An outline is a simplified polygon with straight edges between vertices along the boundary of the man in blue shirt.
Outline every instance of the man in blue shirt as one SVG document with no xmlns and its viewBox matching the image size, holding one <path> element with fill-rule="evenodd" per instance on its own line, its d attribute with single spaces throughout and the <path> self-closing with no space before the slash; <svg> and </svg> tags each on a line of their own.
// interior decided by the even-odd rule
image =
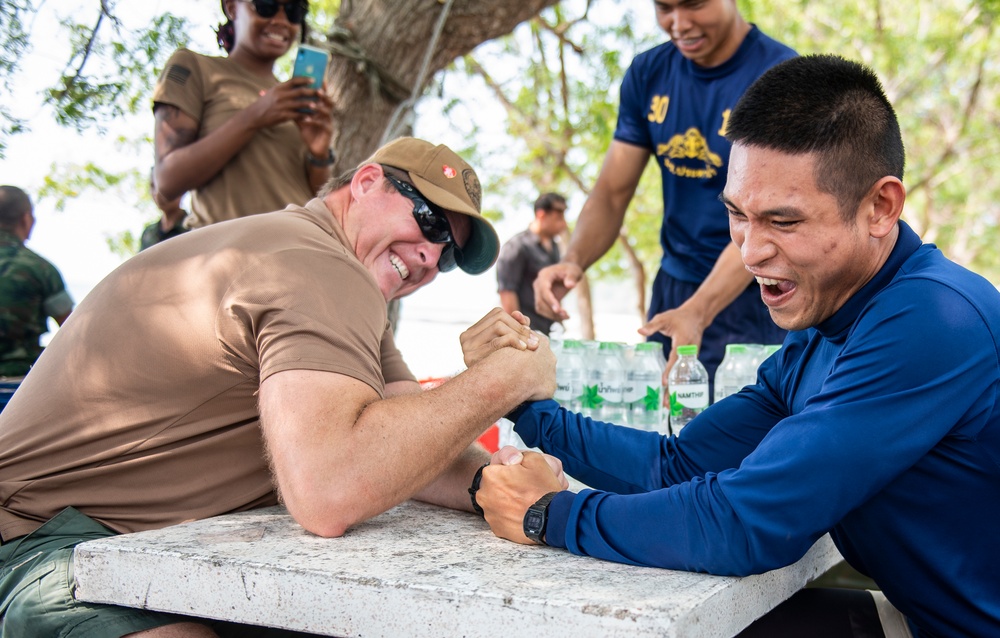
<svg viewBox="0 0 1000 638">
<path fill-rule="evenodd" d="M 728 210 L 731 235 L 775 322 L 790 331 L 781 350 L 762 364 L 756 383 L 710 407 L 673 438 L 591 421 L 546 401 L 523 406 L 510 415 L 523 441 L 561 459 L 567 472 L 597 490 L 561 491 L 547 465 L 531 454 L 503 450 L 483 472 L 477 498 L 495 534 L 519 542 L 543 542 L 579 554 L 628 563 L 732 575 L 759 573 L 793 563 L 823 534 L 830 533 L 847 562 L 876 581 L 881 592 L 805 590 L 751 627 L 746 635 L 1000 636 L 1000 555 L 995 538 L 1000 521 L 1000 294 L 987 280 L 951 262 L 902 222 L 904 149 L 896 117 L 873 71 L 833 56 L 811 56 L 785 61 L 761 76 L 733 111 L 727 134 L 734 143 L 723 200 Z"/>
<path fill-rule="evenodd" d="M 653 285 L 647 323 L 638 331 L 651 340 L 662 341 L 669 356 L 663 384 L 676 357 L 676 345 L 700 344 L 699 357 L 712 379 L 729 343 L 780 343 L 786 334 L 771 321 L 729 237 L 726 211 L 718 198 L 725 184 L 730 143 L 724 136 L 730 111 L 751 83 L 772 65 L 796 55 L 793 50 L 769 37 L 741 16 L 734 0 L 654 0 L 657 20 L 671 41 L 637 55 L 622 82 L 617 128 L 595 185 L 583 207 L 572 238 L 560 263 L 541 271 L 534 285 L 537 312 L 560 321 L 569 317 L 560 300 L 617 240 L 628 206 L 651 155 L 661 170 L 664 210 L 660 239 L 664 254 Z"/>
</svg>

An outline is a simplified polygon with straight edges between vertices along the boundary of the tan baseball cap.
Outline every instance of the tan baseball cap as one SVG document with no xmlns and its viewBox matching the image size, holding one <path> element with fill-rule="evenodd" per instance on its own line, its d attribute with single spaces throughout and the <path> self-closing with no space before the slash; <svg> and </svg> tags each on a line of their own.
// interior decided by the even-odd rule
<svg viewBox="0 0 1000 638">
<path fill-rule="evenodd" d="M 469 274 L 479 274 L 490 268 L 498 257 L 500 246 L 498 235 L 490 222 L 481 215 L 481 185 L 473 168 L 446 145 L 435 145 L 420 139 L 409 137 L 402 137 L 388 143 L 375 152 L 365 163 L 377 163 L 406 171 L 414 185 L 423 197 L 440 208 L 469 216 L 472 220 L 472 231 L 466 245 L 455 253 L 457 266 Z"/>
</svg>

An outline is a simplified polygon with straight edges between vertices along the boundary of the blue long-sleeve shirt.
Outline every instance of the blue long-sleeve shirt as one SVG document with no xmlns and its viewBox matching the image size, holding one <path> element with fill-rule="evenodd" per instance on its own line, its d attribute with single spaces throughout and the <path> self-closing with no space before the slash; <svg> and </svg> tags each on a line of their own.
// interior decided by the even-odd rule
<svg viewBox="0 0 1000 638">
<path fill-rule="evenodd" d="M 925 244 L 901 221 L 898 243 L 877 275 L 830 318 L 814 328 L 789 334 L 781 351 L 762 364 L 756 384 L 706 409 L 675 438 L 606 424 L 564 411 L 552 401 L 535 402 L 516 416 L 516 430 L 528 446 L 536 446 L 561 459 L 568 474 L 601 491 L 562 492 L 551 502 L 546 541 L 572 552 L 620 562 L 729 575 L 758 573 L 793 563 L 823 534 L 828 532 L 852 566 L 873 578 L 919 636 L 1000 635 L 1000 412 L 1000 294 L 989 282 L 947 260 L 933 245 Z"/>
</svg>

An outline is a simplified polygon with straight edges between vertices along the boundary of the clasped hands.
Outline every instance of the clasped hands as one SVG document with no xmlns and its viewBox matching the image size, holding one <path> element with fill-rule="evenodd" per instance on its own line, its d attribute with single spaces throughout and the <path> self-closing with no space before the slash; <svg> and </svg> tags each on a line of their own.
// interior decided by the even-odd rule
<svg viewBox="0 0 1000 638">
<path fill-rule="evenodd" d="M 490 465 L 484 469 L 476 498 L 493 532 L 499 537 L 523 544 L 533 543 L 523 534 L 523 518 L 528 508 L 546 493 L 568 489 L 569 485 L 563 471 L 561 461 L 550 455 L 518 450 L 510 445 L 493 454 Z M 459 336 L 465 362 L 469 368 L 506 347 L 522 351 L 543 351 L 538 354 L 550 354 L 547 338 L 531 330 L 528 318 L 519 312 L 509 314 L 496 307 L 482 319 Z"/>
</svg>

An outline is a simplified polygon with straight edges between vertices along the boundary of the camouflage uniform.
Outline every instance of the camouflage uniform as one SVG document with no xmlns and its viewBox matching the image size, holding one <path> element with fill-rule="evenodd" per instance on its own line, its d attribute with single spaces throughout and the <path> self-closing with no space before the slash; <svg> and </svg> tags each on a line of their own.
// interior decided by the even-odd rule
<svg viewBox="0 0 1000 638">
<path fill-rule="evenodd" d="M 144 229 L 141 235 L 140 242 L 140 251 L 144 250 L 156 244 L 184 233 L 188 230 L 183 224 L 183 218 L 167 231 L 162 230 L 159 220 L 148 225 Z"/>
<path fill-rule="evenodd" d="M 62 317 L 72 310 L 73 304 L 59 272 L 52 264 L 24 246 L 20 239 L 8 231 L 0 229 L 0 376 L 23 376 L 41 353 L 39 337 L 47 331 L 47 317 Z"/>
</svg>

